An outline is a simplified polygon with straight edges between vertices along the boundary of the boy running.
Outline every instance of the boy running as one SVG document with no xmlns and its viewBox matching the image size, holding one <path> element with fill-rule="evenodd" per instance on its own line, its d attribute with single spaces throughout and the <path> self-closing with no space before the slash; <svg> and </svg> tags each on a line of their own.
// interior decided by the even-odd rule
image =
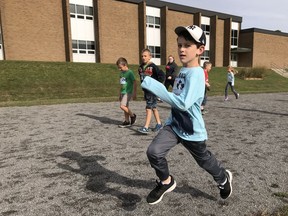
<svg viewBox="0 0 288 216">
<path fill-rule="evenodd" d="M 141 84 L 142 88 L 148 89 L 159 97 L 164 101 L 171 105 L 171 113 L 164 126 L 153 140 L 147 150 L 147 154 L 150 164 L 155 170 L 156 174 L 159 179 L 155 188 L 151 191 L 147 197 L 148 204 L 156 204 L 161 201 L 165 193 L 173 191 L 176 186 L 176 182 L 170 174 L 166 157 L 170 149 L 181 143 L 191 154 L 199 165 L 211 175 L 218 185 L 221 198 L 226 199 L 232 194 L 232 173 L 221 166 L 215 157 L 206 147 L 207 134 L 201 111 L 201 104 L 203 100 L 205 86 L 205 82 L 203 69 L 199 65 L 199 58 L 205 49 L 206 39 L 205 34 L 202 29 L 195 25 L 185 27 L 181 26 L 176 28 L 175 32 L 178 36 L 177 40 L 178 48 L 178 53 L 180 60 L 183 65 L 173 87 L 173 92 L 168 92 L 164 86 L 150 77 L 146 77 Z"/>
</svg>

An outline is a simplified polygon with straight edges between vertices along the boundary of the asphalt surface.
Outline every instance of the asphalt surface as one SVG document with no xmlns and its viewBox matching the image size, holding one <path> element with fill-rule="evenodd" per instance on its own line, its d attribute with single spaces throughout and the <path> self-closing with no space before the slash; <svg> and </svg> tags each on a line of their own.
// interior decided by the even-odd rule
<svg viewBox="0 0 288 216">
<path fill-rule="evenodd" d="M 240 215 L 252 215 L 260 211 L 271 211 L 288 203 L 287 199 L 279 196 L 279 193 L 288 193 L 288 93 L 278 93 L 276 94 L 265 94 L 243 95 L 237 100 L 230 95 L 230 101 L 224 102 L 222 97 L 208 97 L 207 109 L 208 113 L 204 115 L 209 138 L 207 142 L 208 147 L 233 175 L 233 193 L 229 199 L 224 201 L 219 198 L 219 191 L 211 176 L 200 168 L 181 144 L 172 149 L 168 156 L 170 171 L 177 183 L 177 187 L 173 192 L 166 194 L 159 204 L 152 206 L 146 203 L 146 196 L 154 188 L 156 176 L 146 157 L 146 150 L 156 133 L 141 135 L 135 130 L 144 124 L 145 114 L 145 101 L 132 101 L 130 106 L 137 115 L 137 122 L 132 128 L 118 128 L 124 117 L 118 102 L 74 104 L 24 107 L 10 107 L 0 108 L 0 215 L 23 215 L 28 216 L 51 215 L 101 215 L 105 216 L 116 215 L 193 215 L 197 216 Z M 159 106 L 160 117 L 164 120 L 169 114 L 169 106 L 162 102 Z M 151 127 L 156 123 L 153 118 Z"/>
</svg>

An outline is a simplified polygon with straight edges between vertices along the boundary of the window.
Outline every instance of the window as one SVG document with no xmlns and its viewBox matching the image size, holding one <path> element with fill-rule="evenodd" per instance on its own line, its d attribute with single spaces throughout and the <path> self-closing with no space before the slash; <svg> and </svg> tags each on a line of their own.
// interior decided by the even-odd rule
<svg viewBox="0 0 288 216">
<path fill-rule="evenodd" d="M 210 35 L 210 25 L 208 25 L 202 24 L 201 27 L 203 31 L 204 31 L 206 35 Z"/>
<path fill-rule="evenodd" d="M 232 28 L 231 35 L 231 45 L 234 46 L 238 46 L 238 30 L 233 30 Z"/>
<path fill-rule="evenodd" d="M 86 19 L 91 20 L 93 20 L 93 7 L 85 6 L 85 9 Z"/>
<path fill-rule="evenodd" d="M 157 46 L 147 46 L 147 47 L 151 52 L 152 58 L 161 58 L 161 47 Z"/>
<path fill-rule="evenodd" d="M 84 14 L 82 15 L 86 14 L 84 12 L 84 6 L 82 5 L 76 5 L 77 12 L 76 10 L 77 14 Z"/>
<path fill-rule="evenodd" d="M 95 50 L 95 48 L 94 41 L 87 41 L 87 49 L 90 50 Z"/>
<path fill-rule="evenodd" d="M 160 21 L 160 17 L 148 16 L 146 16 L 146 27 L 155 28 L 160 28 L 161 24 Z"/>
<path fill-rule="evenodd" d="M 76 6 L 75 8 L 76 5 L 74 4 L 70 4 L 70 13 L 72 13 L 76 14 Z"/>
<path fill-rule="evenodd" d="M 237 54 L 235 53 L 231 53 L 231 61 L 237 61 Z"/>
<path fill-rule="evenodd" d="M 78 49 L 77 40 L 72 40 L 72 48 L 74 49 Z"/>
<path fill-rule="evenodd" d="M 205 50 L 203 54 L 201 56 L 201 60 L 209 61 L 210 57 L 209 58 L 210 53 L 209 50 Z"/>
<path fill-rule="evenodd" d="M 95 54 L 95 42 L 93 41 L 77 40 L 72 40 L 72 50 L 73 48 L 72 52 L 74 53 L 87 54 Z"/>
<path fill-rule="evenodd" d="M 86 41 L 80 40 L 78 40 L 78 48 L 81 49 L 86 49 Z"/>
<path fill-rule="evenodd" d="M 73 18 L 82 19 L 93 20 L 93 7 L 81 5 L 70 4 L 70 17 Z"/>
</svg>

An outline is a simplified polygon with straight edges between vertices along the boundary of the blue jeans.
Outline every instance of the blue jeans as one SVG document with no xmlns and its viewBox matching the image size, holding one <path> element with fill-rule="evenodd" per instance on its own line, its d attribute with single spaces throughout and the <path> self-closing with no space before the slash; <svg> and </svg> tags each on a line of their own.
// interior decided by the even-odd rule
<svg viewBox="0 0 288 216">
<path fill-rule="evenodd" d="M 201 106 L 205 106 L 207 102 L 207 89 L 205 86 L 205 90 L 203 100 Z"/>
<path fill-rule="evenodd" d="M 225 181 L 226 177 L 225 174 L 225 170 L 220 164 L 215 157 L 211 152 L 207 150 L 206 146 L 205 141 L 196 142 L 184 140 L 177 136 L 169 125 L 162 128 L 149 146 L 147 150 L 147 156 L 149 160 L 150 164 L 155 170 L 158 177 L 161 181 L 165 180 L 170 176 L 169 171 L 168 164 L 166 158 L 165 158 L 169 151 L 171 149 L 175 146 L 180 143 L 187 149 L 194 158 L 199 166 L 206 170 L 210 174 L 211 174 L 215 181 L 219 184 Z M 183 161 L 184 164 L 188 162 Z"/>
</svg>

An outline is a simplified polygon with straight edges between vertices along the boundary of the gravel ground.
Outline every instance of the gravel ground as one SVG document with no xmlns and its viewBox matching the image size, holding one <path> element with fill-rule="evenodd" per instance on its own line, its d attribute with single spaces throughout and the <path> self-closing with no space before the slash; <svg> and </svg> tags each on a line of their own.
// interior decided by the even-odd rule
<svg viewBox="0 0 288 216">
<path fill-rule="evenodd" d="M 219 199 L 219 191 L 211 176 L 200 168 L 181 144 L 170 151 L 168 158 L 171 172 L 174 176 L 178 186 L 174 191 L 165 195 L 162 202 L 153 206 L 146 203 L 146 197 L 155 184 L 155 175 L 146 158 L 146 150 L 155 134 L 140 135 L 135 130 L 144 124 L 145 114 L 144 101 L 131 101 L 131 107 L 138 116 L 137 123 L 132 128 L 119 128 L 123 115 L 117 102 L 55 105 L 24 107 L 10 107 L 0 108 L 1 135 L 0 140 L 0 215 L 25 215 L 30 216 L 49 215 L 53 216 L 62 215 L 138 215 L 176 215 L 217 216 L 251 215 L 258 211 L 271 211 L 280 206 L 287 205 L 288 200 L 275 195 L 275 193 L 288 193 L 288 93 L 273 94 L 241 95 L 239 100 L 234 99 L 224 102 L 222 97 L 208 97 L 207 112 L 204 117 L 209 137 L 207 144 L 209 148 L 223 164 L 227 168 L 233 172 L 233 195 L 226 201 Z M 160 115 L 163 120 L 169 115 L 169 106 L 162 102 L 159 106 Z M 153 118 L 152 127 L 156 123 Z"/>
</svg>

